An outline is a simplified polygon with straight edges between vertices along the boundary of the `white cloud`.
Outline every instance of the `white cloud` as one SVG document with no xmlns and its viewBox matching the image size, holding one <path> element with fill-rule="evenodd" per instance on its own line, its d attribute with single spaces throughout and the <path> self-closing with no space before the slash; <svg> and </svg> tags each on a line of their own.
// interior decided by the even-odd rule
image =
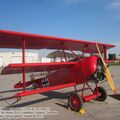
<svg viewBox="0 0 120 120">
<path fill-rule="evenodd" d="M 114 8 L 118 8 L 116 9 L 120 8 L 120 0 L 113 0 L 115 1 L 111 3 L 110 2 L 109 7 Z"/>
<path fill-rule="evenodd" d="M 109 9 L 115 12 L 113 16 L 113 19 L 116 20 L 120 20 L 120 13 L 119 15 L 120 11 L 120 0 L 111 0 L 113 1 L 109 3 L 108 6 Z"/>
</svg>

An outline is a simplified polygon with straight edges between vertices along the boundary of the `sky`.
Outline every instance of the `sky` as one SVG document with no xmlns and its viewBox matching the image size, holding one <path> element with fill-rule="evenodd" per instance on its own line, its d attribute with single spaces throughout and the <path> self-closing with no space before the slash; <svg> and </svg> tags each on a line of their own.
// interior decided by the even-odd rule
<svg viewBox="0 0 120 120">
<path fill-rule="evenodd" d="M 113 49 L 112 49 L 108 52 L 120 54 L 120 0 L 0 0 L 0 29 L 19 31 L 31 33 L 35 33 L 40 34 L 56 36 L 61 37 L 78 39 L 85 40 L 102 42 L 117 45 L 117 47 Z"/>
</svg>

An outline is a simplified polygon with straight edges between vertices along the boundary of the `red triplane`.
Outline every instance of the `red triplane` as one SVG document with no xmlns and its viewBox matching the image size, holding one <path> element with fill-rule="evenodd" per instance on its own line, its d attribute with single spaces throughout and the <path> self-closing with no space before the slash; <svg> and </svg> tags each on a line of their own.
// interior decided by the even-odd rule
<svg viewBox="0 0 120 120">
<path fill-rule="evenodd" d="M 15 97 L 20 98 L 24 96 L 41 93 L 73 86 L 75 88 L 75 92 L 69 95 L 68 100 L 68 104 L 72 110 L 77 111 L 78 111 L 82 108 L 83 102 L 90 101 L 88 100 L 96 99 L 100 101 L 104 101 L 106 99 L 107 95 L 105 89 L 99 86 L 98 85 L 99 81 L 103 81 L 106 77 L 104 73 L 105 72 L 103 67 L 104 67 L 103 63 L 99 55 L 97 55 L 98 53 L 97 47 L 95 42 L 91 42 L 87 41 L 70 39 L 66 38 L 61 38 L 49 36 L 40 35 L 36 34 L 30 34 L 21 32 L 17 32 L 4 30 L 0 30 L 0 48 L 7 48 L 22 49 L 22 63 L 9 64 L 9 65 L 2 70 L 1 74 L 9 74 L 22 73 L 23 81 L 18 83 L 14 85 L 14 88 L 23 88 L 23 91 L 16 94 Z M 61 55 L 61 62 L 57 62 L 43 63 L 40 62 L 36 63 L 26 63 L 25 56 L 25 50 L 28 49 L 46 49 L 61 50 L 63 54 Z M 45 77 L 37 79 L 32 79 L 32 81 L 26 81 L 26 73 L 30 73 L 31 72 L 50 72 Z M 102 54 L 103 52 L 104 56 L 104 60 L 106 61 L 107 52 L 106 51 L 111 48 L 116 46 L 108 44 L 98 43 L 97 43 Z M 67 60 L 66 53 L 65 55 L 65 50 L 69 51 L 75 56 L 72 60 Z M 77 92 L 78 91 L 76 87 L 79 84 L 83 84 L 81 95 L 78 95 Z M 26 86 L 27 87 L 31 85 L 35 85 L 36 89 L 30 90 L 26 90 Z M 91 94 L 90 92 L 89 95 L 85 95 L 84 92 L 87 85 L 87 88 L 91 90 Z M 74 51 L 78 51 L 82 52 L 82 57 L 77 55 Z M 95 84 L 95 87 L 91 86 L 91 82 Z M 85 57 L 86 53 L 90 55 L 89 57 Z M 65 61 L 62 60 L 63 58 Z"/>
</svg>

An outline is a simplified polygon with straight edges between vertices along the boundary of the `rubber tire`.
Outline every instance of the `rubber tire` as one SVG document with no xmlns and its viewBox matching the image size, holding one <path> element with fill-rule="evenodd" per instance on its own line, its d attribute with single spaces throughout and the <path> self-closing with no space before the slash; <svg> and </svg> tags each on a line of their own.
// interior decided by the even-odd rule
<svg viewBox="0 0 120 120">
<path fill-rule="evenodd" d="M 71 93 L 73 94 L 69 94 L 68 99 L 68 105 L 71 109 L 72 110 L 76 112 L 78 112 L 83 106 L 83 101 L 81 97 L 77 94 L 75 93 Z M 75 107 L 71 104 L 75 104 L 71 102 L 73 102 L 71 99 L 73 96 L 77 98 L 75 99 L 78 100 L 79 104 L 79 106 Z"/>
<path fill-rule="evenodd" d="M 99 87 L 97 88 L 99 93 L 101 93 L 101 96 L 97 97 L 96 99 L 97 101 L 101 101 L 101 102 L 106 100 L 107 96 L 107 94 L 106 90 L 102 87 Z M 96 91 L 96 87 L 94 91 L 95 93 Z"/>
</svg>

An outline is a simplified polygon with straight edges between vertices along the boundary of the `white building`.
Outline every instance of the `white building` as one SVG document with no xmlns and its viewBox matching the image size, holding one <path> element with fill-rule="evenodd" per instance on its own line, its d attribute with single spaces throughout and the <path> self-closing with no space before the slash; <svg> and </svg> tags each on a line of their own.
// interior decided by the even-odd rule
<svg viewBox="0 0 120 120">
<path fill-rule="evenodd" d="M 43 62 L 50 62 L 53 61 L 49 58 L 43 57 L 42 56 L 40 61 Z"/>
<path fill-rule="evenodd" d="M 6 66 L 11 63 L 22 63 L 22 52 L 20 51 L 0 51 L 0 67 L 5 66 Z M 37 62 L 38 62 L 38 52 L 32 52 L 28 51 L 30 52 L 26 52 L 25 61 L 26 63 Z"/>
<path fill-rule="evenodd" d="M 120 60 L 120 55 L 118 55 L 117 58 L 118 59 Z"/>
</svg>

